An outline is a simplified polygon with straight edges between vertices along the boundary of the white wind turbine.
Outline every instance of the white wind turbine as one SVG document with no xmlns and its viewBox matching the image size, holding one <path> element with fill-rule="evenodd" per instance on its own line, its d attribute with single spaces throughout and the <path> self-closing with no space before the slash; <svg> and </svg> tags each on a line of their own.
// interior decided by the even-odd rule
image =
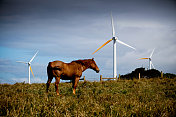
<svg viewBox="0 0 176 117">
<path fill-rule="evenodd" d="M 138 60 L 145 59 L 149 59 L 149 69 L 151 69 L 151 65 L 155 70 L 155 68 L 151 60 L 152 60 L 152 56 L 154 52 L 155 48 L 154 48 L 152 52 L 153 53 L 151 53 L 149 58 L 141 58 Z"/>
<path fill-rule="evenodd" d="M 34 78 L 34 73 L 32 72 L 31 63 L 36 56 L 38 52 L 39 51 L 37 51 L 34 56 L 33 56 L 29 62 L 17 61 L 16 62 L 27 64 L 28 64 L 28 75 L 29 73 L 28 81 L 30 85 L 30 71 L 31 71 Z"/>
<path fill-rule="evenodd" d="M 95 53 L 107 44 L 113 40 L 113 77 L 116 78 L 117 76 L 116 60 L 116 42 L 117 42 L 131 48 L 135 50 L 137 50 L 135 48 L 119 40 L 117 36 L 115 36 L 115 32 L 113 20 L 112 14 L 111 13 L 111 18 L 112 32 L 112 38 L 105 43 L 100 47 L 93 53 L 91 54 L 94 54 Z"/>
</svg>

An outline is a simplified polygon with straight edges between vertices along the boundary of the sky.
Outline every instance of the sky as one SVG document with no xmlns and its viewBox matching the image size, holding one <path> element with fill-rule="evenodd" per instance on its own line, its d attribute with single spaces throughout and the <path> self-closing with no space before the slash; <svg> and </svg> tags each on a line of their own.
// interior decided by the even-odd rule
<svg viewBox="0 0 176 117">
<path fill-rule="evenodd" d="M 93 55 L 91 54 L 104 43 L 108 40 L 112 38 L 111 17 L 111 12 L 113 16 L 116 36 L 122 41 L 136 48 L 136 50 L 134 50 L 118 43 L 117 44 L 117 74 L 128 74 L 136 68 L 141 67 L 148 68 L 148 60 L 137 60 L 140 58 L 145 57 L 149 57 L 153 49 L 155 48 L 152 58 L 152 61 L 156 69 L 165 73 L 172 73 L 176 74 L 176 13 L 176 0 L 1 0 L 0 3 L 0 83 L 6 83 L 13 84 L 17 82 L 28 82 L 28 68 L 26 64 L 18 63 L 15 61 L 23 61 L 28 62 L 38 49 L 40 51 L 32 62 L 31 66 L 34 72 L 35 78 L 31 75 L 31 83 L 47 83 L 47 74 L 46 69 L 49 62 L 57 60 L 60 60 L 67 63 L 78 59 L 85 59 L 94 58 L 100 70 L 98 74 L 94 71 L 90 69 L 86 70 L 82 76 L 86 76 L 86 80 L 93 81 L 99 81 L 100 74 L 104 77 L 112 77 L 113 69 L 113 48 L 112 42 L 107 45 Z"/>
</svg>

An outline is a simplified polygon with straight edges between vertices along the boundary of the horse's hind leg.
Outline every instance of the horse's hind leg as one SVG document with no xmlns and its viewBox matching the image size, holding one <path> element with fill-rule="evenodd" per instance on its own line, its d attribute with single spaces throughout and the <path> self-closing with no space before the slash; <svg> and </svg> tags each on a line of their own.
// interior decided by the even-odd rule
<svg viewBox="0 0 176 117">
<path fill-rule="evenodd" d="M 48 90 L 51 82 L 53 78 L 54 77 L 48 77 L 48 80 L 46 84 L 47 86 L 46 91 L 48 94 Z"/>
<path fill-rule="evenodd" d="M 79 76 L 78 78 L 73 79 L 72 83 L 73 91 L 74 96 L 75 94 L 76 88 L 79 80 Z"/>
<path fill-rule="evenodd" d="M 57 95 L 59 95 L 58 86 L 60 81 L 60 77 L 56 77 L 55 87 Z"/>
</svg>

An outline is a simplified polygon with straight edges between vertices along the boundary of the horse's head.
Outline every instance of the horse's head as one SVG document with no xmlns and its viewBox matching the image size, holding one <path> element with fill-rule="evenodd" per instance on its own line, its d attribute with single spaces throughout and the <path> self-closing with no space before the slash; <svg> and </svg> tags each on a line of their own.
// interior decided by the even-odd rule
<svg viewBox="0 0 176 117">
<path fill-rule="evenodd" d="M 94 58 L 93 57 L 90 61 L 90 68 L 97 72 L 98 74 L 100 70 L 99 71 L 98 65 L 97 67 L 95 60 L 94 62 Z"/>
</svg>

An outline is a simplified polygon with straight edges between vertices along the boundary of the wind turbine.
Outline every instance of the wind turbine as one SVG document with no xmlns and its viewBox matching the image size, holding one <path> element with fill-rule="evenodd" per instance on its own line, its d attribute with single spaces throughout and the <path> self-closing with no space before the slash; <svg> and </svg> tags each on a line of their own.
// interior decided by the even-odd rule
<svg viewBox="0 0 176 117">
<path fill-rule="evenodd" d="M 105 43 L 100 47 L 93 53 L 91 54 L 94 54 L 95 53 L 107 44 L 112 41 L 113 41 L 113 77 L 116 78 L 117 76 L 116 60 L 116 42 L 120 43 L 121 44 L 131 48 L 135 50 L 137 50 L 135 48 L 119 40 L 117 36 L 115 36 L 115 32 L 113 20 L 112 14 L 111 13 L 111 18 L 112 32 L 112 38 Z"/>
<path fill-rule="evenodd" d="M 38 52 L 39 51 L 37 51 L 34 56 L 33 56 L 29 62 L 17 61 L 15 62 L 23 63 L 28 65 L 28 75 L 29 73 L 28 81 L 30 85 L 30 70 L 32 74 L 35 79 L 34 74 L 31 67 L 31 63 L 36 56 Z"/>
<path fill-rule="evenodd" d="M 145 59 L 149 59 L 149 69 L 151 69 L 151 65 L 155 70 L 155 68 L 151 60 L 152 60 L 152 56 L 154 52 L 155 48 L 154 48 L 152 52 L 153 53 L 151 53 L 149 58 L 141 58 L 138 60 Z"/>
</svg>

